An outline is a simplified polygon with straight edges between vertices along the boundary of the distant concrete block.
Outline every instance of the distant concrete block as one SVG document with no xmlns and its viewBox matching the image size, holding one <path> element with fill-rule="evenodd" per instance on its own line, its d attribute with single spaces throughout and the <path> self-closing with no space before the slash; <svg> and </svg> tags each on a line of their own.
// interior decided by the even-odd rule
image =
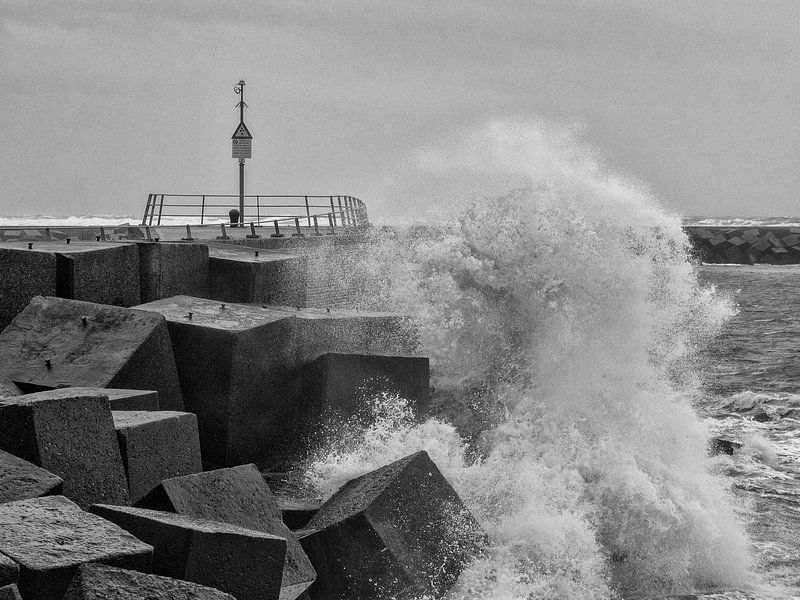
<svg viewBox="0 0 800 600">
<path fill-rule="evenodd" d="M 2 587 L 0 587 L 0 600 L 23 600 L 19 593 L 18 587 L 14 584 L 10 584 Z"/>
<path fill-rule="evenodd" d="M 69 587 L 64 600 L 236 600 L 233 596 L 213 588 L 200 585 L 195 583 L 98 564 L 84 564 L 79 567 Z"/>
<path fill-rule="evenodd" d="M 153 571 L 157 574 L 202 584 L 230 593 L 238 600 L 252 600 L 279 597 L 281 580 L 287 542 L 282 538 L 220 522 L 153 510 L 105 505 L 96 505 L 91 508 L 92 512 L 113 522 L 154 547 Z"/>
<path fill-rule="evenodd" d="M 9 557 L 0 552 L 0 586 L 4 586 L 18 583 L 19 579 L 19 565 Z"/>
<path fill-rule="evenodd" d="M 293 318 L 284 312 L 182 296 L 140 305 L 141 310 L 156 311 L 166 317 L 187 411 L 197 414 L 203 459 L 207 465 L 221 466 L 263 461 L 276 452 L 281 442 L 279 435 L 285 419 L 293 413 L 292 403 L 299 393 L 300 382 L 296 370 Z"/>
<path fill-rule="evenodd" d="M 65 299 L 36 297 L 30 303 L 0 335 L 0 363 L 6 376 L 27 391 L 52 388 L 75 387 L 143 388 L 158 391 L 161 408 L 169 410 L 183 410 L 183 404 L 166 321 L 159 315 L 149 312 Z"/>
<path fill-rule="evenodd" d="M 19 589 L 25 600 L 50 600 L 62 598 L 78 566 L 83 563 L 97 562 L 146 572 L 150 570 L 153 548 L 117 526 L 97 516 L 83 511 L 75 504 L 60 495 L 0 504 L 0 552 L 13 559 L 20 566 Z"/>
<path fill-rule="evenodd" d="M 28 250 L 25 244 L 4 244 L 0 249 L 0 281 L 4 282 L 0 287 L 0 330 L 8 325 L 28 304 L 36 296 L 56 296 L 56 258 L 54 254 L 35 250 Z"/>
<path fill-rule="evenodd" d="M 196 415 L 190 413 L 169 411 L 113 411 L 112 414 L 127 478 L 131 503 L 135 503 L 154 489 L 163 479 L 200 472 L 202 467 Z"/>
<path fill-rule="evenodd" d="M 312 599 L 388 598 L 393 597 L 411 598 L 425 595 L 440 596 L 453 584 L 466 564 L 481 552 L 486 537 L 480 527 L 425 452 L 419 452 L 349 482 L 327 501 L 308 525 L 300 541 L 318 572 L 317 582 L 308 590 Z"/>
<path fill-rule="evenodd" d="M 27 461 L 6 452 L 0 451 L 0 504 L 13 501 L 34 498 L 42 496 L 61 494 L 63 483 L 61 478 Z M 2 571 L 2 565 L 0 560 L 0 574 Z M 0 585 L 2 585 L 2 575 L 0 575 Z"/>
<path fill-rule="evenodd" d="M 117 389 L 98 387 L 69 387 L 65 388 L 55 388 L 51 390 L 41 390 L 51 392 L 50 397 L 72 398 L 76 395 L 103 395 L 108 397 L 111 410 L 154 410 L 159 410 L 158 397 L 158 392 L 154 390 Z"/>
<path fill-rule="evenodd" d="M 292 256 L 269 250 L 221 244 L 209 244 L 209 294 L 211 298 L 224 302 L 245 303 L 274 304 L 298 307 L 306 306 L 307 261 L 305 256 Z"/>
<path fill-rule="evenodd" d="M 285 538 L 288 543 L 281 586 L 280 600 L 293 600 L 312 584 L 316 575 L 311 563 L 294 535 L 282 521 L 280 510 L 270 489 L 254 464 L 249 464 L 236 467 L 216 470 L 164 480 L 151 494 L 140 502 L 140 506 L 223 522 Z"/>
<path fill-rule="evenodd" d="M 124 471 L 107 397 L 103 395 L 66 394 L 59 390 L 55 393 L 48 391 L 0 400 L 0 449 L 32 463 L 63 479 L 63 494 L 85 507 L 96 502 L 128 503 L 129 499 Z"/>
<path fill-rule="evenodd" d="M 139 253 L 141 302 L 146 303 L 177 295 L 185 295 L 207 297 L 209 272 L 208 265 L 208 247 L 202 244 L 192 243 L 137 242 Z"/>
</svg>

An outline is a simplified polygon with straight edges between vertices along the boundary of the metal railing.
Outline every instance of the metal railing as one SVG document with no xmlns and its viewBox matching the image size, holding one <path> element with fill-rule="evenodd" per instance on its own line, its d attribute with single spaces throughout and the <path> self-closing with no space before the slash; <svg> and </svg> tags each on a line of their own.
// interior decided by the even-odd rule
<svg viewBox="0 0 800 600">
<path fill-rule="evenodd" d="M 366 206 L 360 199 L 351 196 L 337 195 L 324 196 L 314 195 L 246 195 L 244 199 L 244 213 L 239 218 L 241 224 L 252 223 L 257 227 L 272 226 L 280 222 L 303 223 L 309 227 L 360 227 L 368 225 Z M 196 224 L 229 223 L 229 209 L 239 209 L 239 196 L 208 194 L 199 195 L 181 194 L 149 194 L 142 221 L 142 226 L 160 226 L 166 221 L 176 224 Z"/>
</svg>

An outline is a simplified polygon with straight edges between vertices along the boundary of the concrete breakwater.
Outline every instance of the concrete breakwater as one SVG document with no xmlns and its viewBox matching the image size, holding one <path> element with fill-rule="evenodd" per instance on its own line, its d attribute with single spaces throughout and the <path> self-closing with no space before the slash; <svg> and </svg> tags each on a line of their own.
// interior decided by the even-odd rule
<svg viewBox="0 0 800 600">
<path fill-rule="evenodd" d="M 348 302 L 326 261 L 359 240 L 355 235 L 324 238 L 248 241 L 253 247 L 193 242 L 41 240 L 0 243 L 0 598 L 87 600 L 91 598 L 327 599 L 441 596 L 485 543 L 483 531 L 427 455 L 420 451 L 349 482 L 326 501 L 277 485 L 339 432 L 371 422 L 370 400 L 382 392 L 401 395 L 422 415 L 430 402 L 428 358 L 419 355 L 415 330 L 402 315 L 337 309 Z"/>
<path fill-rule="evenodd" d="M 783 227 L 779 226 L 765 227 L 717 227 L 685 226 L 684 228 L 692 244 L 696 257 L 703 262 L 729 264 L 800 264 L 800 227 Z"/>
</svg>

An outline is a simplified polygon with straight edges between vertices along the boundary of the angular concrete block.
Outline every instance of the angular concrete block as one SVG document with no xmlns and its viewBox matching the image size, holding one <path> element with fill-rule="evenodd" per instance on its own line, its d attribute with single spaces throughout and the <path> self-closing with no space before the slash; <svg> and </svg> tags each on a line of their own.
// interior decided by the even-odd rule
<svg viewBox="0 0 800 600">
<path fill-rule="evenodd" d="M 232 594 L 238 600 L 251 600 L 279 597 L 281 580 L 286 549 L 286 539 L 224 523 L 177 514 L 144 509 L 104 505 L 96 505 L 91 508 L 92 512 L 113 522 L 154 547 L 153 572 L 157 574 L 207 585 Z"/>
<path fill-rule="evenodd" d="M 211 298 L 222 302 L 272 304 L 300 307 L 306 306 L 306 293 L 307 259 L 302 256 L 293 256 L 269 250 L 222 244 L 209 244 L 209 294 Z"/>
<path fill-rule="evenodd" d="M 155 488 L 163 479 L 200 472 L 202 468 L 196 415 L 190 413 L 170 411 L 111 411 L 127 478 L 131 503 L 135 503 Z"/>
<path fill-rule="evenodd" d="M 200 585 L 195 583 L 98 564 L 84 564 L 79 567 L 63 600 L 236 600 L 233 596 L 213 588 Z"/>
<path fill-rule="evenodd" d="M 50 600 L 62 598 L 77 567 L 82 563 L 97 562 L 146 572 L 150 570 L 153 548 L 117 526 L 97 516 L 83 511 L 75 504 L 60 495 L 0 504 L 0 551 L 14 560 L 20 566 L 19 587 L 24 600 Z"/>
<path fill-rule="evenodd" d="M 22 395 L 23 391 L 15 384 L 4 376 L 0 375 L 0 398 Z"/>
<path fill-rule="evenodd" d="M 128 243 L 88 242 L 82 241 L 68 244 L 61 242 L 49 242 L 39 243 L 34 246 L 53 252 L 57 260 L 57 296 L 102 304 L 110 304 L 120 306 L 132 306 L 140 302 L 139 283 L 139 260 L 136 245 Z"/>
<path fill-rule="evenodd" d="M 255 465 L 249 464 L 164 480 L 149 496 L 140 501 L 140 506 L 223 522 L 285 538 L 287 542 L 287 548 L 280 596 L 280 600 L 293 600 L 312 584 L 316 574 L 308 558 L 296 538 L 283 522 L 280 510 L 271 491 Z"/>
<path fill-rule="evenodd" d="M 292 317 L 283 312 L 236 304 L 224 304 L 204 299 L 179 296 L 139 306 L 143 310 L 157 311 L 166 317 L 187 411 L 197 413 L 203 459 L 206 464 L 220 466 L 267 460 L 279 449 L 282 421 L 292 413 L 292 403 L 299 393 L 291 388 L 300 386 L 295 367 Z"/>
<path fill-rule="evenodd" d="M 63 479 L 63 491 L 65 495 L 84 507 L 97 502 L 128 503 L 129 499 L 125 475 L 107 397 L 102 395 L 65 394 L 63 390 L 41 392 L 0 400 L 0 448 L 49 471 Z"/>
<path fill-rule="evenodd" d="M 466 564 L 480 552 L 486 535 L 425 452 L 418 452 L 347 483 L 325 503 L 309 524 L 300 540 L 317 571 L 317 580 L 309 591 L 311 598 L 337 599 L 440 596 L 453 584 Z"/>
<path fill-rule="evenodd" d="M 137 242 L 139 256 L 141 302 L 145 303 L 177 295 L 188 295 L 202 297 L 208 297 L 208 247 L 202 244 L 191 243 Z"/>
<path fill-rule="evenodd" d="M 158 392 L 153 390 L 118 389 L 108 388 L 103 391 L 108 395 L 110 404 L 112 411 L 158 411 L 160 408 L 158 396 Z"/>
<path fill-rule="evenodd" d="M 4 586 L 18 583 L 19 579 L 19 565 L 9 557 L 0 552 L 0 586 Z"/>
<path fill-rule="evenodd" d="M 297 418 L 286 428 L 295 428 L 294 438 L 305 441 L 301 451 L 311 452 L 327 442 L 330 434 L 341 435 L 343 428 L 368 426 L 374 419 L 373 408 L 374 400 L 384 393 L 395 394 L 407 400 L 417 414 L 424 414 L 428 409 L 430 402 L 429 361 L 427 357 L 412 357 L 331 353 L 323 355 L 311 362 L 304 370 L 305 394 L 295 404 Z"/>
<path fill-rule="evenodd" d="M 149 312 L 65 299 L 36 297 L 29 304 L 0 335 L 0 363 L 6 376 L 26 391 L 53 388 L 91 386 L 125 389 L 142 388 L 158 391 L 160 406 L 167 410 L 183 410 L 183 404 L 168 331 L 164 317 Z"/>
<path fill-rule="evenodd" d="M 58 495 L 62 493 L 63 482 L 61 478 L 27 461 L 6 452 L 0 451 L 0 504 L 2 503 L 39 497 L 49 495 Z M 2 576 L 0 576 L 0 585 L 2 585 Z"/>
<path fill-rule="evenodd" d="M 306 362 L 330 352 L 362 354 L 414 355 L 421 349 L 417 331 L 408 317 L 396 313 L 363 312 L 341 309 L 332 309 L 309 308 L 294 312 L 298 330 L 296 344 L 299 361 Z"/>
<path fill-rule="evenodd" d="M 14 584 L 4 586 L 0 587 L 0 600 L 23 600 L 19 593 L 18 587 Z"/>
<path fill-rule="evenodd" d="M 0 330 L 6 327 L 28 304 L 36 296 L 56 296 L 56 256 L 50 253 L 28 250 L 26 244 L 3 244 L 0 248 L 0 279 L 3 283 L 0 287 Z"/>
</svg>

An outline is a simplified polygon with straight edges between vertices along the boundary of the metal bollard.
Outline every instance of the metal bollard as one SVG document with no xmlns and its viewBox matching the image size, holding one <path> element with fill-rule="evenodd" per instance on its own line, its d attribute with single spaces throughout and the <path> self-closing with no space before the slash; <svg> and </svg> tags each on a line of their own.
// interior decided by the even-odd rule
<svg viewBox="0 0 800 600">
<path fill-rule="evenodd" d="M 69 244 L 70 244 L 71 239 L 70 237 L 66 237 L 66 243 Z"/>
<path fill-rule="evenodd" d="M 186 237 L 182 238 L 182 241 L 194 241 L 195 238 L 193 238 L 191 230 L 191 227 L 188 223 L 186 226 Z"/>
<path fill-rule="evenodd" d="M 52 241 L 52 239 L 51 232 L 49 227 L 48 226 L 45 230 L 45 237 L 46 241 Z"/>
<path fill-rule="evenodd" d="M 246 234 L 246 238 L 253 239 L 258 239 L 262 236 L 256 234 L 254 222 L 250 221 L 250 234 Z"/>
<path fill-rule="evenodd" d="M 329 226 L 329 230 L 326 235 L 336 235 L 335 228 L 335 215 L 334 213 L 330 213 L 328 214 Z"/>
<path fill-rule="evenodd" d="M 320 236 L 318 221 L 317 215 L 313 215 L 313 222 L 314 232 L 310 235 L 315 236 Z"/>
<path fill-rule="evenodd" d="M 226 224 L 222 223 L 220 224 L 221 230 L 221 235 L 216 237 L 216 239 L 221 240 L 228 240 L 231 238 L 227 235 L 225 225 Z"/>
<path fill-rule="evenodd" d="M 106 241 L 107 238 L 106 237 L 105 228 L 101 226 L 100 229 L 100 235 L 102 240 L 105 241 Z"/>
<path fill-rule="evenodd" d="M 280 233 L 278 221 L 274 219 L 274 225 L 275 233 L 269 237 L 278 238 L 284 237 L 284 235 Z"/>
<path fill-rule="evenodd" d="M 295 223 L 296 233 L 292 234 L 292 237 L 305 237 L 305 235 L 301 232 L 299 222 L 299 218 L 294 219 Z"/>
</svg>

